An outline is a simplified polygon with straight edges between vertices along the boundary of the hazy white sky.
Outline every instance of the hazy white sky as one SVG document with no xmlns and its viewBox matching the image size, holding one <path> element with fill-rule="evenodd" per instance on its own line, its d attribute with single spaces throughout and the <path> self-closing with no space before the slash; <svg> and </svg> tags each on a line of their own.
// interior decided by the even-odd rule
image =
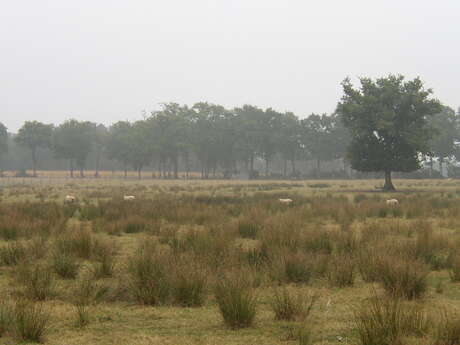
<svg viewBox="0 0 460 345">
<path fill-rule="evenodd" d="M 72 117 L 108 124 L 120 120 L 135 120 L 141 118 L 141 112 L 158 108 L 158 103 L 171 101 L 190 104 L 199 101 L 207 101 L 231 107 L 248 103 L 260 106 L 292 111 L 302 117 L 314 112 L 332 112 L 341 95 L 340 82 L 346 77 L 370 76 L 375 77 L 398 72 L 409 77 L 420 76 L 442 102 L 455 108 L 460 105 L 460 0 L 452 0 L 203 0 L 0 0 L 0 120 L 14 133 L 27 119 L 57 124 Z"/>
</svg>

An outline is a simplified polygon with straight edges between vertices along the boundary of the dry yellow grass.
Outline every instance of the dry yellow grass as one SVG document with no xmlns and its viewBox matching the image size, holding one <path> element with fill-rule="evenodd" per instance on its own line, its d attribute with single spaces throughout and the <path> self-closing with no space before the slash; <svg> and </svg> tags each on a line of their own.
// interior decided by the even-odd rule
<svg viewBox="0 0 460 345">
<path fill-rule="evenodd" d="M 300 217 L 292 223 L 306 231 L 340 233 L 341 224 L 347 216 L 346 211 L 338 207 L 338 214 L 328 215 L 306 224 L 302 217 L 312 206 L 307 203 L 297 209 L 295 205 L 296 198 L 318 198 L 330 195 L 347 199 L 353 206 L 356 196 L 362 194 L 371 199 L 376 194 L 380 200 L 391 197 L 401 199 L 413 197 L 420 202 L 426 202 L 433 197 L 443 200 L 459 200 L 460 180 L 394 180 L 399 191 L 395 193 L 377 193 L 376 187 L 381 186 L 381 180 L 299 181 L 209 181 L 111 179 L 107 178 L 97 179 L 49 179 L 44 176 L 56 177 L 58 173 L 45 175 L 40 172 L 41 179 L 0 179 L 0 205 L 28 201 L 39 203 L 43 201 L 54 201 L 61 205 L 65 194 L 74 194 L 84 203 L 93 204 L 118 197 L 125 193 L 134 195 L 143 202 L 148 203 L 160 198 L 181 196 L 214 198 L 225 197 L 256 198 L 263 195 L 259 202 L 264 203 L 273 196 L 274 201 L 281 195 L 294 198 L 294 206 L 279 210 L 280 214 Z M 57 297 L 44 303 L 51 314 L 50 328 L 46 336 L 46 344 L 57 345 L 107 344 L 172 345 L 196 345 L 297 344 L 287 336 L 292 323 L 275 321 L 270 305 L 272 291 L 270 282 L 263 282 L 256 290 L 259 297 L 259 308 L 254 327 L 236 331 L 228 329 L 224 325 L 213 297 L 208 298 L 204 306 L 199 308 L 184 308 L 173 306 L 141 306 L 132 301 L 105 301 L 90 307 L 90 324 L 84 328 L 75 327 L 75 307 L 71 302 L 73 281 L 59 280 Z M 317 293 L 320 298 L 309 320 L 314 343 L 327 345 L 338 344 L 338 336 L 346 344 L 358 344 L 352 321 L 354 308 L 364 299 L 369 297 L 373 288 L 383 293 L 375 284 L 366 283 L 359 276 L 352 287 L 341 288 L 331 287 L 324 278 L 316 279 L 309 285 L 292 286 L 293 289 L 306 290 Z M 434 317 L 440 308 L 448 308 L 460 311 L 460 285 L 450 282 L 448 270 L 442 269 L 430 273 L 428 281 L 428 291 L 422 302 Z M 412 238 L 410 232 L 419 217 L 390 217 L 376 218 L 356 218 L 351 221 L 351 230 L 362 237 L 369 224 L 378 223 L 378 228 L 389 237 Z M 118 248 L 116 277 L 102 280 L 110 286 L 115 286 L 126 265 L 128 258 L 136 252 L 138 244 L 144 237 L 143 233 L 123 233 L 118 236 L 103 234 L 95 235 L 113 240 Z M 449 236 L 450 241 L 460 243 L 460 222 L 453 206 L 443 212 L 441 207 L 437 215 L 424 219 L 431 222 L 435 233 Z M 0 291 L 4 296 L 15 295 L 18 289 L 14 282 L 14 267 L 0 267 Z M 246 251 L 260 246 L 259 240 L 236 238 L 235 243 Z M 421 344 L 430 342 L 428 337 L 407 340 L 409 344 Z M 203 220 L 215 226 L 220 226 L 210 213 L 208 221 L 205 213 Z M 70 228 L 82 224 L 81 220 L 71 219 L 66 226 Z M 0 344 L 11 344 L 14 340 L 8 336 L 0 338 Z M 85 226 L 96 231 L 95 223 L 84 222 Z M 216 207 L 216 212 L 224 212 L 226 203 L 224 198 L 223 206 Z M 257 199 L 246 208 L 258 207 Z M 203 210 L 203 204 L 197 205 L 196 214 Z M 250 215 L 265 214 L 260 210 L 256 212 L 252 210 Z M 82 268 L 90 266 L 91 262 L 85 261 Z M 264 223 L 268 219 L 253 219 Z M 440 281 L 443 292 L 439 292 Z"/>
</svg>

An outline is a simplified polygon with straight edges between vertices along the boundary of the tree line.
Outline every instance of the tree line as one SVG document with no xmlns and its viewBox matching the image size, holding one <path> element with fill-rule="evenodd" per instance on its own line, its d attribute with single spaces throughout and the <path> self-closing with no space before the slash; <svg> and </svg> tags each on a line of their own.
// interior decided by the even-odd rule
<svg viewBox="0 0 460 345">
<path fill-rule="evenodd" d="M 390 76 L 378 79 L 361 78 L 359 87 L 355 88 L 348 78 L 342 84 L 344 94 L 333 114 L 312 114 L 305 118 L 300 118 L 291 112 L 280 112 L 270 108 L 264 109 L 251 105 L 227 109 L 220 105 L 201 102 L 190 106 L 173 103 L 162 104 L 160 110 L 153 111 L 142 119 L 134 122 L 119 121 L 108 127 L 97 123 L 72 119 L 58 125 L 46 124 L 36 121 L 27 121 L 13 137 L 14 143 L 29 151 L 30 166 L 35 177 L 41 148 L 50 150 L 56 159 L 67 161 L 71 177 L 76 170 L 83 177 L 90 152 L 95 158 L 95 176 L 99 176 L 102 158 L 118 162 L 126 174 L 129 169 L 135 169 L 140 176 L 142 169 L 154 166 L 160 178 L 178 178 L 180 169 L 186 177 L 198 170 L 202 178 L 209 178 L 218 172 L 226 179 L 244 170 L 250 179 L 261 175 L 268 177 L 272 174 L 271 166 L 274 161 L 281 165 L 282 177 L 295 177 L 299 175 L 297 163 L 308 160 L 315 162 L 315 174 L 321 178 L 322 162 L 340 159 L 355 170 L 384 172 L 386 176 L 386 187 L 391 188 L 391 171 L 409 172 L 418 169 L 425 160 L 432 166 L 435 161 L 441 165 L 446 161 L 459 158 L 460 125 L 459 114 L 432 97 L 432 91 L 425 88 L 420 79 L 406 81 L 403 76 Z M 0 158 L 7 153 L 9 140 L 6 127 L 0 123 Z"/>
</svg>

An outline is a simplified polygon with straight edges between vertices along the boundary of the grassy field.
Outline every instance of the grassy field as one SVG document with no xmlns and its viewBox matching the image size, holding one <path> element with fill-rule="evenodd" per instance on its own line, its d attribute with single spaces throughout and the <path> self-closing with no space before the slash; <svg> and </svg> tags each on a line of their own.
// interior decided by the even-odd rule
<svg viewBox="0 0 460 345">
<path fill-rule="evenodd" d="M 415 344 L 439 345 L 460 344 L 460 180 L 396 180 L 397 193 L 381 193 L 381 180 L 305 181 L 183 181 L 88 179 L 0 179 L 0 344 L 26 343 L 36 341 L 57 345 L 86 344 L 194 345 L 279 344 L 346 344 L 380 345 Z M 78 203 L 64 206 L 63 200 L 66 194 L 76 195 Z M 386 206 L 385 199 L 398 198 L 399 206 Z M 292 198 L 292 204 L 280 204 L 278 198 Z M 123 195 L 135 195 L 136 201 L 123 201 Z"/>
</svg>

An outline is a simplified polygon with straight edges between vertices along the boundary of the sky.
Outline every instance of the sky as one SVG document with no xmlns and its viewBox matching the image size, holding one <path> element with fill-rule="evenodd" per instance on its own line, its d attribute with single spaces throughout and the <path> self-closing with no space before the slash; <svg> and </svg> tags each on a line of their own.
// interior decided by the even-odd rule
<svg viewBox="0 0 460 345">
<path fill-rule="evenodd" d="M 314 113 L 332 113 L 342 94 L 340 83 L 347 76 L 357 83 L 357 78 L 365 76 L 375 78 L 392 74 L 402 74 L 409 78 L 420 77 L 440 101 L 456 109 L 460 104 L 460 0 L 347 0 L 77 0 L 0 0 L 0 120 L 13 133 L 26 121 L 34 120 L 57 124 L 71 118 L 109 124 L 122 120 L 134 121 L 142 118 L 142 114 L 159 108 L 161 102 L 175 102 L 189 105 L 200 101 L 221 104 L 229 108 L 249 104 L 293 112 L 301 118 Z"/>
</svg>

